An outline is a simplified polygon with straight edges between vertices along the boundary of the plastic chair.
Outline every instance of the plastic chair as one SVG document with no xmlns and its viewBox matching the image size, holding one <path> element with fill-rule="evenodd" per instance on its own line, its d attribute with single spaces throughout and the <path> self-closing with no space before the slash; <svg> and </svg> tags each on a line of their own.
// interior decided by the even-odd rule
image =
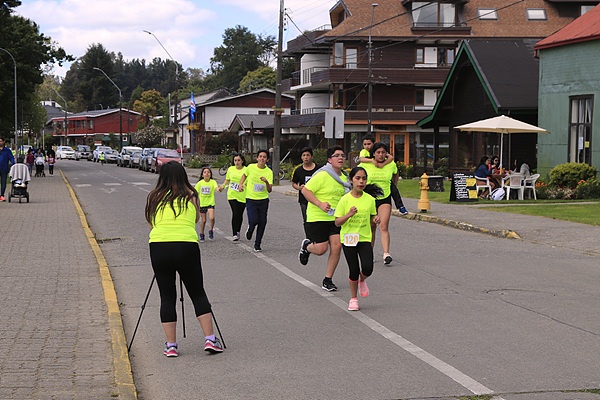
<svg viewBox="0 0 600 400">
<path fill-rule="evenodd" d="M 519 200 L 523 200 L 524 190 L 524 176 L 520 174 L 513 173 L 508 176 L 508 182 L 509 182 L 508 186 L 505 186 L 506 194 L 506 199 L 509 200 L 511 191 L 517 191 L 518 197 Z"/>
<path fill-rule="evenodd" d="M 477 194 L 479 197 L 479 191 L 482 189 L 487 189 L 488 193 L 488 194 L 492 191 L 488 176 L 485 178 L 478 177 L 474 177 L 476 178 L 476 184 Z"/>
<path fill-rule="evenodd" d="M 537 200 L 536 192 L 535 187 L 537 179 L 540 177 L 540 174 L 535 174 L 528 177 L 530 178 L 525 178 L 524 183 L 524 191 L 526 191 L 531 190 L 534 199 Z"/>
</svg>

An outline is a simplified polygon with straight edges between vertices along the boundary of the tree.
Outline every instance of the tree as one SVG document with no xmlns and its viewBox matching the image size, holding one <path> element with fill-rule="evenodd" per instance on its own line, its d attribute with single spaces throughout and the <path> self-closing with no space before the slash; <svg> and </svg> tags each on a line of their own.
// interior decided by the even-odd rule
<svg viewBox="0 0 600 400">
<path fill-rule="evenodd" d="M 141 129 L 136 133 L 135 138 L 138 143 L 143 147 L 156 147 L 161 144 L 164 137 L 164 132 L 161 128 L 151 125 Z"/>
<path fill-rule="evenodd" d="M 276 72 L 273 68 L 266 66 L 268 67 L 261 67 L 255 70 L 250 72 L 241 80 L 239 90 L 240 93 L 245 93 L 262 88 L 267 88 L 275 90 L 276 86 Z"/>
<path fill-rule="evenodd" d="M 147 125 L 152 118 L 157 116 L 162 104 L 164 100 L 161 95 L 157 90 L 152 89 L 147 91 L 143 92 L 140 99 L 134 102 L 134 111 L 140 112 L 145 119 Z"/>
</svg>

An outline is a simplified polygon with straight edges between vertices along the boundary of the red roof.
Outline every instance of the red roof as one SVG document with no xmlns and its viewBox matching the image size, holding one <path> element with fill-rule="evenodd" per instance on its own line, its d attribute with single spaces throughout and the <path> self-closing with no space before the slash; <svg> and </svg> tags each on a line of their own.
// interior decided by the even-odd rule
<svg viewBox="0 0 600 400">
<path fill-rule="evenodd" d="M 555 33 L 538 42 L 535 46 L 535 50 L 546 49 L 570 44 L 595 40 L 600 39 L 600 4 Z"/>
</svg>

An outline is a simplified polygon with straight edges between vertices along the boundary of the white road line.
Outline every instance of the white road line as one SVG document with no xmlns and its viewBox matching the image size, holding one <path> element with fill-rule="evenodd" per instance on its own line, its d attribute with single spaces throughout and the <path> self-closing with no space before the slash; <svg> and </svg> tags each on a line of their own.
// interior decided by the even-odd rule
<svg viewBox="0 0 600 400">
<path fill-rule="evenodd" d="M 130 182 L 131 185 L 138 186 L 151 185 L 150 183 L 146 182 Z"/>
<path fill-rule="evenodd" d="M 123 184 L 119 183 L 104 183 L 105 186 L 120 186 Z"/>
<path fill-rule="evenodd" d="M 74 186 L 78 187 L 90 187 L 93 185 L 89 184 L 78 184 Z"/>
<path fill-rule="evenodd" d="M 399 335 L 359 311 L 348 311 L 346 302 L 337 297 L 331 292 L 323 291 L 321 287 L 309 281 L 278 262 L 261 253 L 254 253 L 252 248 L 244 243 L 238 242 L 238 246 L 258 257 L 292 279 L 315 292 L 355 318 L 375 332 L 387 339 L 401 348 L 450 378 L 476 395 L 490 395 L 495 392 L 445 362 L 441 360 Z M 494 396 L 492 400 L 504 400 L 502 397 Z M 215 232 L 224 235 L 222 231 L 217 228 Z M 226 237 L 231 242 L 232 238 Z"/>
</svg>

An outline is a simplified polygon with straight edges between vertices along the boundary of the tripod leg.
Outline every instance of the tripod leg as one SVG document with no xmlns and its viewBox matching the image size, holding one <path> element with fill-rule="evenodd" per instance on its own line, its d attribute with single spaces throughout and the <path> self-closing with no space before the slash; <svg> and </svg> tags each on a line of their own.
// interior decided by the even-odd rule
<svg viewBox="0 0 600 400">
<path fill-rule="evenodd" d="M 180 275 L 180 297 L 182 313 L 183 329 L 183 337 L 186 338 L 185 318 L 184 313 L 184 305 L 183 286 L 182 281 Z"/>
<path fill-rule="evenodd" d="M 144 301 L 141 307 L 141 311 L 136 325 L 130 342 L 128 348 L 128 353 L 130 350 L 136 335 L 137 330 L 139 326 L 142 316 L 144 310 L 148 300 L 150 294 L 154 283 L 156 278 L 156 276 L 154 275 Z"/>
</svg>

